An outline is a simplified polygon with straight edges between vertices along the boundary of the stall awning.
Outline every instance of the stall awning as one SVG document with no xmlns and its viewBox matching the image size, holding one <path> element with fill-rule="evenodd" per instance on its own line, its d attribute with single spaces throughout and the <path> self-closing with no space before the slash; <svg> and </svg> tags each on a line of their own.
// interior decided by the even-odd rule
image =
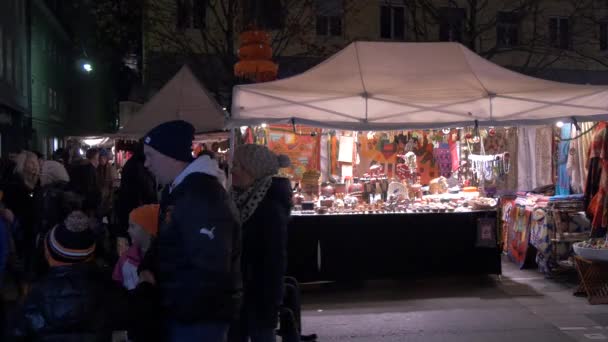
<svg viewBox="0 0 608 342">
<path fill-rule="evenodd" d="M 197 133 L 214 132 L 223 130 L 226 117 L 225 112 L 199 81 L 188 66 L 183 66 L 178 73 L 136 113 L 118 133 L 119 136 L 134 136 L 141 137 L 157 125 L 168 121 L 181 119 L 193 124 Z"/>
<path fill-rule="evenodd" d="M 232 119 L 229 127 L 251 124 L 282 122 L 358 130 L 384 130 L 410 128 L 430 128 L 471 125 L 477 119 L 480 125 L 502 125 L 541 124 L 574 117 L 581 122 L 608 118 L 608 87 L 560 83 L 526 76 L 499 66 L 481 57 L 458 43 L 355 42 L 317 66 L 302 74 L 289 78 L 272 82 L 236 86 L 233 91 Z"/>
</svg>

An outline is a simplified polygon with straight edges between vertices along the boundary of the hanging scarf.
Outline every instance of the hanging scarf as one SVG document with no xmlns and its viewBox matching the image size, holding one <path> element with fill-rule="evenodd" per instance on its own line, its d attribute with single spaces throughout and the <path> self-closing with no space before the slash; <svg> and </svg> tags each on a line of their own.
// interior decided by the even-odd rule
<svg viewBox="0 0 608 342">
<path fill-rule="evenodd" d="M 233 191 L 233 198 L 235 199 L 235 203 L 240 213 L 241 224 L 244 224 L 253 214 L 266 195 L 272 183 L 272 176 L 268 176 L 255 181 L 254 184 L 245 191 L 240 193 Z"/>
</svg>

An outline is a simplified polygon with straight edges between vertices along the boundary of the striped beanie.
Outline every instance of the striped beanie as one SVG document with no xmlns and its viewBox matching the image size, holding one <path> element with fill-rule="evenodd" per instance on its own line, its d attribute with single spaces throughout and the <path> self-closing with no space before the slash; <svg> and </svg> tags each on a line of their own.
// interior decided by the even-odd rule
<svg viewBox="0 0 608 342">
<path fill-rule="evenodd" d="M 91 260 L 96 247 L 94 234 L 89 227 L 89 219 L 86 214 L 80 211 L 73 211 L 66 219 L 63 224 L 56 225 L 47 235 L 45 239 L 45 254 L 50 266 L 61 266 L 84 262 Z"/>
</svg>

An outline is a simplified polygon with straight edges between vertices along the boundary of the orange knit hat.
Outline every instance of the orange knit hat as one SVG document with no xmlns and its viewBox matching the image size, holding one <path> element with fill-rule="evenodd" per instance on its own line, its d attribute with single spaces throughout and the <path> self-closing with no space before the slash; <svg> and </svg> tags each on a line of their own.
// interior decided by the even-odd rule
<svg viewBox="0 0 608 342">
<path fill-rule="evenodd" d="M 129 218 L 130 222 L 138 225 L 153 236 L 156 236 L 158 231 L 158 222 L 159 210 L 160 206 L 157 204 L 150 204 L 141 206 L 131 211 Z"/>
</svg>

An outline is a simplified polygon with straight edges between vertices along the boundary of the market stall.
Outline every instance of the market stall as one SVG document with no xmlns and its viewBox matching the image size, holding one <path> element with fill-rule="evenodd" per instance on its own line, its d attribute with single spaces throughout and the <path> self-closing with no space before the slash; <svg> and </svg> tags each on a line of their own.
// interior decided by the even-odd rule
<svg viewBox="0 0 608 342">
<path fill-rule="evenodd" d="M 304 74 L 283 80 L 234 87 L 231 127 L 257 125 L 244 133 L 255 142 L 281 146 L 281 140 L 299 140 L 283 144 L 288 151 L 304 151 L 305 157 L 296 156 L 296 164 L 305 164 L 290 173 L 299 192 L 294 199 L 298 202 L 290 227 L 289 253 L 290 274 L 309 280 L 406 276 L 422 272 L 500 273 L 500 240 L 492 189 L 494 176 L 516 188 L 519 179 L 509 178 L 519 166 L 506 145 L 489 152 L 485 147 L 494 136 L 501 134 L 506 142 L 515 129 L 498 132 L 502 127 L 584 121 L 607 119 L 608 88 L 565 84 L 528 77 L 495 65 L 456 43 L 404 43 L 356 42 Z M 365 145 L 376 145 L 379 155 L 390 155 L 392 159 L 372 158 L 363 162 Z M 261 128 L 282 124 L 282 134 L 263 134 Z M 322 181 L 330 182 L 334 192 L 323 190 Z M 309 127 L 322 127 L 326 130 L 301 133 Z"/>
<path fill-rule="evenodd" d="M 117 134 L 124 136 L 141 137 L 154 127 L 164 122 L 175 120 L 184 120 L 190 122 L 195 127 L 196 133 L 218 132 L 224 130 L 226 112 L 199 81 L 188 66 L 184 65 L 174 77 L 170 80 L 125 123 Z"/>
</svg>

